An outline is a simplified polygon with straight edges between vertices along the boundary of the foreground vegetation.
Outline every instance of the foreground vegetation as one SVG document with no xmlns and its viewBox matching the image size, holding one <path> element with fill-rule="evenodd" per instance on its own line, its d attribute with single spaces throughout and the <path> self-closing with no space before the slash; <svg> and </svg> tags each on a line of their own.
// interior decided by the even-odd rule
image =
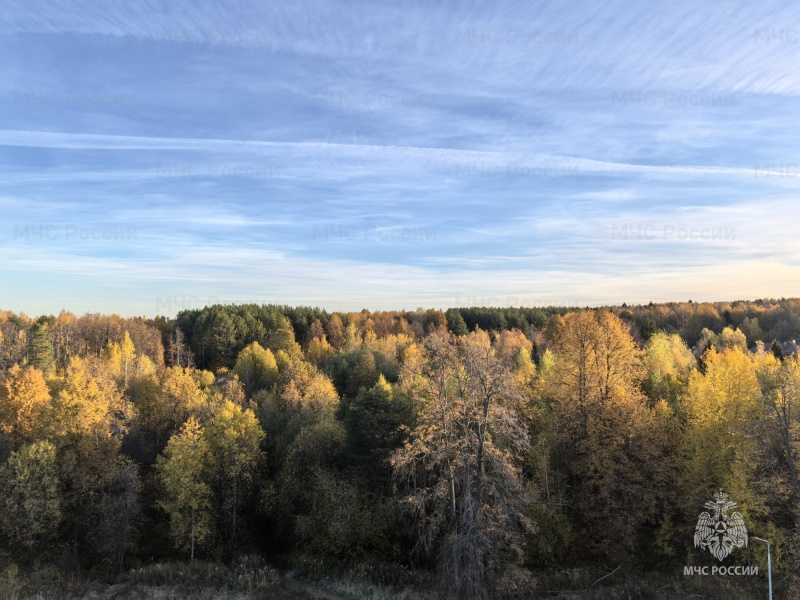
<svg viewBox="0 0 800 600">
<path fill-rule="evenodd" d="M 7 598 L 46 597 L 416 598 L 553 597 L 756 597 L 764 588 L 765 550 L 757 545 L 736 550 L 730 561 L 760 567 L 760 577 L 699 579 L 683 575 L 683 565 L 716 564 L 693 544 L 694 526 L 703 506 L 721 488 L 737 502 L 751 534 L 772 540 L 777 593 L 787 598 L 799 592 L 800 479 L 798 475 L 800 362 L 779 343 L 800 337 L 800 300 L 707 304 L 693 303 L 593 309 L 451 309 L 447 311 L 329 313 L 316 309 L 267 306 L 217 306 L 152 320 L 63 313 L 55 318 L 0 313 L 0 587 Z"/>
<path fill-rule="evenodd" d="M 440 587 L 430 574 L 409 573 L 394 584 L 386 583 L 386 579 L 395 579 L 396 573 L 384 573 L 365 566 L 343 570 L 321 561 L 301 561 L 300 571 L 281 572 L 264 564 L 259 558 L 250 557 L 228 564 L 204 561 L 159 563 L 126 571 L 107 581 L 69 575 L 49 567 L 22 575 L 16 568 L 7 568 L 0 576 L 0 600 L 73 600 L 86 599 L 145 600 L 209 600 L 217 598 L 225 600 L 348 600 L 362 598 L 373 600 L 435 600 L 441 597 Z M 598 584 L 598 573 L 586 568 L 575 568 L 563 571 L 550 570 L 531 581 L 525 574 L 515 586 L 504 588 L 505 597 L 523 599 L 541 597 L 568 600 L 580 598 L 593 600 L 645 598 L 662 599 L 694 597 L 721 600 L 749 600 L 763 597 L 763 586 L 705 579 L 687 579 L 679 576 L 654 573 L 623 573 L 603 585 Z"/>
</svg>

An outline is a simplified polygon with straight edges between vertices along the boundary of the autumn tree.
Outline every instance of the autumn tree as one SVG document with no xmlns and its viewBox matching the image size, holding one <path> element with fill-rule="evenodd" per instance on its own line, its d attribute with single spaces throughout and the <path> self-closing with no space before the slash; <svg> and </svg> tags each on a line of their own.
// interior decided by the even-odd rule
<svg viewBox="0 0 800 600">
<path fill-rule="evenodd" d="M 507 557 L 520 551 L 517 535 L 522 525 L 520 509 L 524 503 L 519 464 L 528 447 L 528 438 L 518 413 L 521 395 L 509 370 L 496 356 L 486 333 L 478 331 L 455 342 L 447 335 L 437 331 L 427 339 L 428 363 L 425 374 L 427 382 L 417 425 L 406 444 L 393 455 L 392 464 L 399 480 L 405 483 L 407 492 L 402 501 L 417 515 L 422 527 L 420 541 L 425 550 L 435 550 L 451 598 L 486 598 Z"/>
<path fill-rule="evenodd" d="M 504 362 L 509 367 L 513 368 L 520 354 L 520 350 L 525 350 L 529 356 L 533 349 L 533 344 L 519 329 L 513 329 L 498 333 L 493 344 L 498 358 Z"/>
<path fill-rule="evenodd" d="M 179 327 L 175 327 L 174 331 L 170 336 L 168 342 L 167 351 L 169 365 L 178 367 L 189 368 L 194 367 L 194 360 L 190 348 L 186 342 L 184 333 Z"/>
<path fill-rule="evenodd" d="M 78 337 L 75 330 L 76 319 L 75 314 L 62 310 L 56 318 L 51 326 L 53 335 L 52 339 L 55 359 L 57 369 L 62 371 L 66 369 L 71 358 L 77 355 L 79 344 Z"/>
<path fill-rule="evenodd" d="M 658 509 L 652 499 L 657 488 L 648 481 L 646 465 L 653 464 L 654 457 L 648 455 L 651 449 L 642 438 L 649 418 L 640 388 L 642 374 L 641 357 L 628 328 L 611 311 L 597 310 L 569 314 L 553 323 L 550 332 L 555 361 L 551 384 L 553 400 L 553 425 L 558 432 L 555 451 L 564 463 L 569 477 L 572 515 L 586 534 L 584 549 L 590 553 L 616 554 L 615 558 L 621 560 L 637 540 L 637 527 L 655 517 Z M 632 518 L 632 511 L 640 511 L 637 519 Z"/>
<path fill-rule="evenodd" d="M 745 334 L 737 328 L 725 327 L 715 338 L 715 346 L 719 352 L 729 349 L 738 348 L 743 351 L 747 351 L 747 340 Z"/>
<path fill-rule="evenodd" d="M 340 316 L 337 314 L 333 314 L 330 319 L 326 327 L 327 338 L 332 347 L 339 350 L 344 346 L 345 340 L 345 327 Z"/>
<path fill-rule="evenodd" d="M 66 372 L 63 387 L 54 399 L 47 420 L 51 438 L 57 447 L 62 478 L 65 484 L 64 502 L 72 535 L 73 556 L 77 561 L 81 544 L 95 537 L 98 529 L 105 527 L 105 519 L 117 518 L 112 514 L 101 513 L 98 520 L 98 508 L 110 492 L 115 476 L 128 462 L 120 453 L 122 437 L 128 428 L 133 416 L 133 409 L 118 388 L 114 379 L 97 364 L 73 357 Z M 87 544 L 90 553 L 97 549 Z"/>
<path fill-rule="evenodd" d="M 781 529 L 785 547 L 784 564 L 797 564 L 800 535 L 800 435 L 800 360 L 794 356 L 781 361 L 769 353 L 762 353 L 755 357 L 757 375 L 765 403 L 765 415 L 751 426 L 751 433 L 759 442 L 757 446 L 755 482 L 765 496 L 765 502 L 769 508 L 769 519 Z M 790 577 L 797 584 L 797 576 L 790 572 Z"/>
<path fill-rule="evenodd" d="M 34 440 L 42 429 L 44 412 L 49 407 L 51 400 L 50 392 L 41 371 L 34 367 L 22 368 L 18 365 L 14 365 L 7 373 L 0 387 L 0 432 L 9 436 L 13 448 L 17 448 Z"/>
<path fill-rule="evenodd" d="M 308 344 L 306 355 L 308 359 L 312 364 L 317 365 L 335 354 L 334 348 L 330 345 L 325 337 L 318 338 L 314 337 Z"/>
<path fill-rule="evenodd" d="M 212 523 L 211 489 L 206 477 L 206 471 L 210 460 L 209 445 L 197 420 L 191 416 L 184 424 L 180 431 L 171 437 L 162 455 L 158 457 L 156 466 L 164 494 L 158 505 L 170 516 L 170 530 L 177 547 L 182 548 L 188 547 L 190 560 L 194 560 L 196 546 L 202 545 L 210 535 Z"/>
<path fill-rule="evenodd" d="M 339 407 L 339 396 L 330 379 L 313 365 L 295 355 L 289 355 L 281 351 L 276 356 L 280 374 L 278 385 L 272 392 L 261 391 L 255 396 L 259 406 L 259 418 L 267 434 L 268 456 L 271 469 L 275 470 L 282 464 L 286 452 L 292 441 L 304 427 L 333 417 Z"/>
<path fill-rule="evenodd" d="M 240 507 L 247 498 L 263 457 L 260 445 L 265 435 L 252 410 L 244 409 L 229 401 L 225 401 L 214 413 L 204 430 L 204 436 L 207 441 L 209 450 L 210 472 L 216 482 L 216 490 L 229 516 L 229 540 L 231 548 L 235 547 L 237 531 L 237 518 Z"/>
<path fill-rule="evenodd" d="M 307 332 L 305 342 L 306 342 L 306 346 L 315 340 L 321 340 L 326 339 L 326 336 L 324 327 L 319 319 L 315 319 L 311 324 Z"/>
<path fill-rule="evenodd" d="M 691 374 L 686 394 L 680 405 L 681 413 L 686 422 L 684 445 L 688 459 L 685 467 L 684 494 L 688 504 L 695 507 L 701 505 L 712 491 L 722 488 L 739 502 L 748 517 L 755 518 L 764 514 L 763 501 L 752 487 L 756 464 L 753 459 L 757 452 L 752 427 L 762 410 L 763 398 L 754 363 L 749 354 L 737 347 L 720 353 L 712 348 L 702 356 L 706 372 L 695 371 Z"/>
<path fill-rule="evenodd" d="M 665 400 L 674 407 L 687 384 L 689 375 L 698 363 L 691 351 L 679 335 L 658 332 L 651 336 L 645 346 L 645 352 L 643 362 L 646 371 L 644 383 L 644 389 L 651 400 L 656 401 L 660 399 Z"/>
<path fill-rule="evenodd" d="M 20 317 L 12 314 L 3 314 L 0 323 L 0 371 L 4 371 L 15 364 L 24 364 L 27 356 L 27 336 L 26 331 L 29 326 L 28 322 Z"/>
<path fill-rule="evenodd" d="M 206 372 L 180 367 L 169 367 L 163 373 L 158 384 L 154 378 L 137 406 L 139 411 L 140 421 L 147 430 L 154 433 L 157 446 L 163 447 L 170 435 L 175 431 L 192 415 L 202 420 L 210 415 L 209 395 L 199 382 Z"/>
<path fill-rule="evenodd" d="M 278 376 L 278 367 L 274 356 L 271 350 L 262 348 L 258 342 L 252 342 L 239 353 L 234 369 L 243 385 L 247 395 L 251 396 L 260 389 L 267 389 L 277 382 Z"/>
<path fill-rule="evenodd" d="M 135 347 L 128 332 L 126 330 L 121 343 L 109 342 L 104 352 L 105 357 L 111 368 L 111 372 L 121 379 L 124 388 L 128 387 L 129 380 L 132 374 L 136 357 Z"/>
</svg>

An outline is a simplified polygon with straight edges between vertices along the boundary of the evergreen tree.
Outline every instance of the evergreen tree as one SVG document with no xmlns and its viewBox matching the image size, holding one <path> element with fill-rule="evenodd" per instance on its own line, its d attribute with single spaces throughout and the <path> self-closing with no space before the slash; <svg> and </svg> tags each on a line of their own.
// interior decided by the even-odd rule
<svg viewBox="0 0 800 600">
<path fill-rule="evenodd" d="M 659 331 L 654 321 L 648 316 L 643 321 L 640 328 L 640 332 L 642 337 L 645 342 L 650 340 L 651 337 Z"/>
<path fill-rule="evenodd" d="M 771 351 L 776 358 L 783 361 L 784 355 L 782 347 L 776 338 L 771 345 Z"/>
<path fill-rule="evenodd" d="M 27 350 L 27 354 L 28 364 L 35 367 L 41 371 L 46 375 L 53 373 L 55 369 L 55 364 L 54 351 L 49 330 L 46 324 L 36 323 L 30 329 L 28 333 Z"/>
<path fill-rule="evenodd" d="M 347 434 L 348 462 L 349 468 L 363 484 L 374 490 L 388 489 L 390 476 L 388 461 L 393 451 L 400 447 L 405 437 L 402 426 L 411 424 L 413 417 L 412 403 L 399 395 L 393 394 L 392 387 L 381 374 L 378 381 L 371 389 L 363 389 L 350 403 L 343 423 Z"/>
<path fill-rule="evenodd" d="M 451 308 L 446 311 L 447 328 L 455 335 L 465 335 L 469 332 L 467 326 L 459 310 L 455 308 Z"/>
</svg>

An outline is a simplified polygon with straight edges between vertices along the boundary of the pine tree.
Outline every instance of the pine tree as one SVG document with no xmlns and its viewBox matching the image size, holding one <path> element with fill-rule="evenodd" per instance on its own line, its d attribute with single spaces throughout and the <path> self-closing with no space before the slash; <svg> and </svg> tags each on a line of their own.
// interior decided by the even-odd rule
<svg viewBox="0 0 800 600">
<path fill-rule="evenodd" d="M 455 308 L 450 308 L 445 313 L 448 329 L 454 334 L 459 336 L 468 334 L 468 328 L 459 310 Z"/>
<path fill-rule="evenodd" d="M 403 425 L 408 426 L 412 424 L 413 414 L 411 403 L 401 396 L 393 394 L 392 387 L 381 374 L 378 381 L 371 389 L 363 389 L 349 404 L 344 421 L 349 455 L 348 468 L 369 488 L 377 491 L 389 488 L 389 477 L 390 473 L 388 461 L 393 451 L 399 448 L 405 437 Z"/>
<path fill-rule="evenodd" d="M 51 340 L 50 331 L 46 324 L 37 323 L 33 325 L 28 333 L 27 350 L 27 356 L 28 364 L 35 367 L 41 371 L 46 375 L 52 374 L 55 369 L 55 364 L 54 351 Z"/>
</svg>

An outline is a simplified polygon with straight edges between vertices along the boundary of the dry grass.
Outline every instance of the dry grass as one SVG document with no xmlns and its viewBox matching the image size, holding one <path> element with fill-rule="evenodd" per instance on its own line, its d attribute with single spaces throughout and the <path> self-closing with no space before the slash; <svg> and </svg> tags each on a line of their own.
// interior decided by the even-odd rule
<svg viewBox="0 0 800 600">
<path fill-rule="evenodd" d="M 558 600 L 670 600 L 700 598 L 708 600 L 756 600 L 766 596 L 766 581 L 758 578 L 736 577 L 695 577 L 678 574 L 648 573 L 628 573 L 621 571 L 602 581 L 597 580 L 607 573 L 583 568 L 544 573 L 537 581 L 538 596 Z"/>
<path fill-rule="evenodd" d="M 231 565 L 198 561 L 194 563 L 161 563 L 127 571 L 114 583 L 92 582 L 69 576 L 49 566 L 23 575 L 13 564 L 0 565 L 0 600 L 361 600 L 435 600 L 442 597 L 434 575 L 409 570 L 396 565 L 364 564 L 337 569 L 328 562 L 310 557 L 299 557 L 293 562 L 294 570 L 283 575 L 256 557 L 247 557 Z M 523 569 L 511 569 L 504 578 L 493 596 L 507 600 L 549 598 L 560 600 L 666 600 L 692 598 L 718 600 L 749 600 L 763 597 L 766 589 L 760 578 L 720 577 L 693 577 L 678 575 L 627 573 L 622 571 L 592 586 L 605 573 L 586 568 L 544 572 L 533 574 Z"/>
<path fill-rule="evenodd" d="M 423 571 L 415 571 L 399 564 L 377 562 L 357 563 L 346 566 L 318 556 L 299 553 L 293 555 L 289 563 L 292 569 L 291 574 L 293 578 L 328 594 L 330 598 L 381 600 L 397 599 L 402 600 L 434 600 L 441 598 L 439 583 L 434 575 Z"/>
<path fill-rule="evenodd" d="M 310 599 L 315 597 L 284 580 L 276 570 L 265 565 L 260 559 L 246 558 L 236 564 L 228 566 L 216 563 L 197 562 L 193 563 L 162 563 L 131 570 L 119 578 L 118 583 L 108 584 L 70 579 L 54 570 L 34 572 L 23 576 L 13 567 L 9 567 L 0 576 L 0 600 L 210 600 L 214 599 L 235 600 L 261 600 L 267 598 L 279 600 Z"/>
<path fill-rule="evenodd" d="M 435 593 L 424 593 L 402 586 L 414 577 L 409 571 L 400 567 L 355 567 L 334 578 L 324 577 L 322 569 L 324 563 L 306 559 L 301 574 L 295 571 L 283 576 L 275 569 L 266 565 L 260 558 L 248 557 L 228 566 L 219 563 L 198 561 L 191 563 L 160 563 L 131 570 L 119 577 L 117 582 L 104 584 L 70 577 L 50 567 L 22 575 L 15 566 L 11 565 L 0 571 L 0 600 L 284 600 L 353 600 L 358 599 L 381 600 L 435 600 Z M 377 583 L 373 580 L 399 581 L 401 585 L 390 585 Z"/>
</svg>

